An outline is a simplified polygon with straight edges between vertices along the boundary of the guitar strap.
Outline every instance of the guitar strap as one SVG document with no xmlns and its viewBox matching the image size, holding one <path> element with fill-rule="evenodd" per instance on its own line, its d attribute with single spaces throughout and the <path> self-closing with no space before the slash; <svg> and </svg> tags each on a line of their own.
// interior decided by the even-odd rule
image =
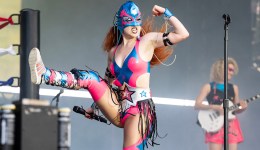
<svg viewBox="0 0 260 150">
<path fill-rule="evenodd" d="M 214 89 L 213 87 L 214 92 L 214 95 L 216 95 L 216 90 L 217 86 L 216 88 L 216 83 L 214 83 Z"/>
<path fill-rule="evenodd" d="M 217 94 L 217 87 L 216 82 L 214 82 L 213 89 L 213 100 L 217 101 L 219 98 L 219 96 Z"/>
</svg>

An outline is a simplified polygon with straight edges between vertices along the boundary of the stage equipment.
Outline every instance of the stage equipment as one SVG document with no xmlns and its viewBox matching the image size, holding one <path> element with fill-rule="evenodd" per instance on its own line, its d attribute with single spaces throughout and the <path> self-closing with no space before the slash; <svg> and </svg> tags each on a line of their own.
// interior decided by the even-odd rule
<svg viewBox="0 0 260 150">
<path fill-rule="evenodd" d="M 0 149 L 3 150 L 14 150 L 14 144 L 15 126 L 15 116 L 13 112 L 15 109 L 15 105 L 9 104 L 4 105 L 0 106 L 0 127 L 1 125 L 0 132 Z"/>
<path fill-rule="evenodd" d="M 57 133 L 58 127 L 58 110 L 54 107 L 50 106 L 49 101 L 45 100 L 24 99 L 21 101 L 13 102 L 16 106 L 15 114 L 16 118 L 15 123 L 16 121 L 15 128 L 15 150 L 57 150 L 58 144 L 58 137 Z"/>
<path fill-rule="evenodd" d="M 36 85 L 31 82 L 30 71 L 28 61 L 30 50 L 35 47 L 39 48 L 40 49 L 40 10 L 24 9 L 20 11 L 20 63 L 20 100 L 21 100 L 25 98 L 34 99 L 39 99 L 39 85 Z"/>
<path fill-rule="evenodd" d="M 228 150 L 228 114 L 229 102 L 227 90 L 228 80 L 228 52 L 227 48 L 228 34 L 228 26 L 231 22 L 231 19 L 229 15 L 227 14 L 223 14 L 224 24 L 224 32 L 225 30 L 224 39 L 224 99 L 223 103 L 224 115 L 224 150 Z"/>
<path fill-rule="evenodd" d="M 70 150 L 71 144 L 71 129 L 70 112 L 70 108 L 59 108 L 58 111 L 58 150 Z"/>
</svg>

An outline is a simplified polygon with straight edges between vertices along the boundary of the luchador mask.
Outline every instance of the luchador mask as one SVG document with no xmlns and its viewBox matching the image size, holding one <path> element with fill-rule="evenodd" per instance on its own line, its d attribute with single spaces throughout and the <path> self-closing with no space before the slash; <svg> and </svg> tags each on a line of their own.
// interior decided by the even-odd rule
<svg viewBox="0 0 260 150">
<path fill-rule="evenodd" d="M 117 16 L 116 26 L 117 24 L 118 29 L 122 32 L 125 27 L 132 26 L 141 26 L 142 24 L 141 15 L 141 11 L 140 13 L 139 9 L 135 3 L 131 1 L 128 1 L 122 5 L 117 13 L 116 18 Z"/>
</svg>

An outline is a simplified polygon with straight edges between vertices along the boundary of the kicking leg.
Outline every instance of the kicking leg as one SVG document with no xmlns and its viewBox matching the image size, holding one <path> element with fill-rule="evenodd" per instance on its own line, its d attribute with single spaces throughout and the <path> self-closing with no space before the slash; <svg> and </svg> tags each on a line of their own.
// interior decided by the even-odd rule
<svg viewBox="0 0 260 150">
<path fill-rule="evenodd" d="M 58 86 L 65 88 L 72 89 L 78 89 L 82 88 L 87 89 L 98 106 L 102 112 L 107 118 L 109 121 L 117 126 L 121 126 L 119 119 L 119 106 L 115 94 L 103 79 L 99 77 L 97 73 L 93 71 L 87 71 L 83 70 L 73 69 L 69 72 L 61 71 L 57 71 L 45 67 L 41 57 L 40 52 L 37 48 L 33 48 L 29 55 L 29 64 L 31 72 L 31 79 L 33 83 L 38 84 L 44 83 L 49 85 Z"/>
</svg>

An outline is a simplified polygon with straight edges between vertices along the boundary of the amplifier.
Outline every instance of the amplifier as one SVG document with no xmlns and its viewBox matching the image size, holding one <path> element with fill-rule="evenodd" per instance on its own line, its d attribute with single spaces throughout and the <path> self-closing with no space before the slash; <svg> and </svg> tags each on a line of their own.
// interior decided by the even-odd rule
<svg viewBox="0 0 260 150">
<path fill-rule="evenodd" d="M 39 100 L 24 99 L 18 102 L 13 102 L 16 106 L 15 114 L 16 118 L 15 123 L 16 121 L 15 128 L 15 150 L 57 150 L 58 144 L 57 146 L 58 140 L 58 110 L 54 107 L 49 105 L 49 101 Z"/>
</svg>

